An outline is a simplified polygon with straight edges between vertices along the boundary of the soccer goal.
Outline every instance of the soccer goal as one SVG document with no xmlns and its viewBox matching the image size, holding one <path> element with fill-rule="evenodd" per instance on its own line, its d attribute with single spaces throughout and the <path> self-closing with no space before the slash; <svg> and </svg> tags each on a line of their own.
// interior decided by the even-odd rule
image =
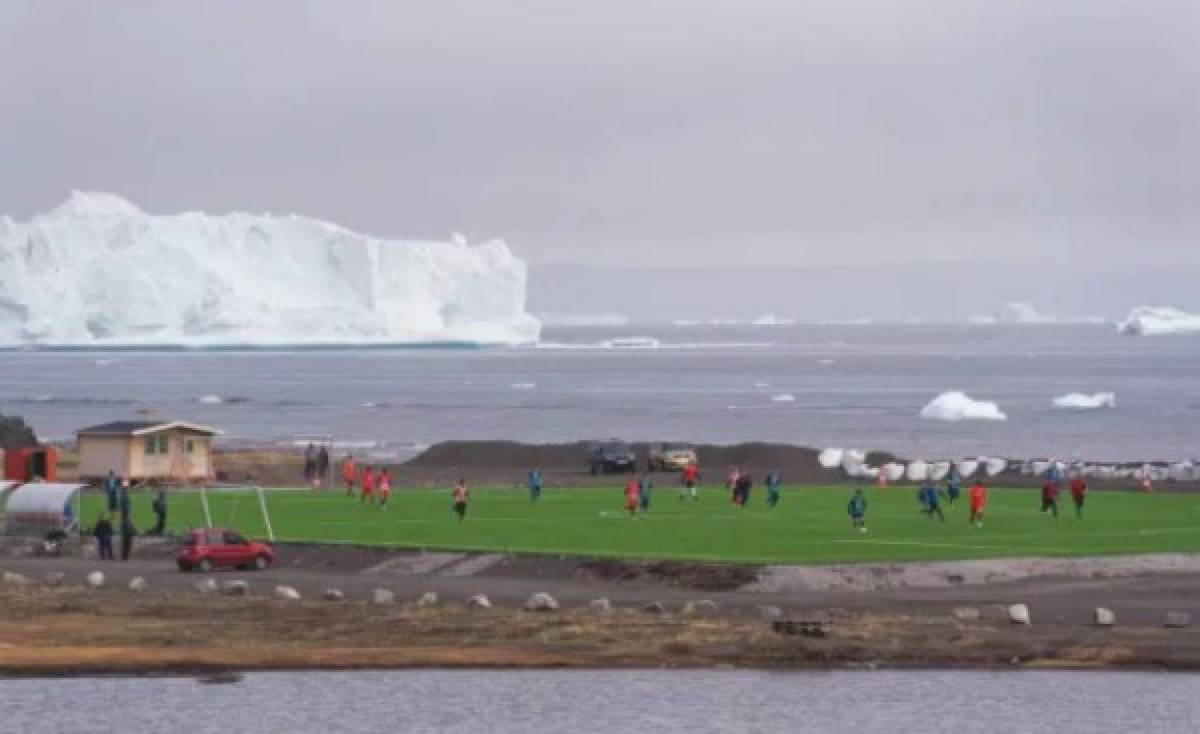
<svg viewBox="0 0 1200 734">
<path fill-rule="evenodd" d="M 251 537 L 264 537 L 273 542 L 276 538 L 266 494 L 261 486 L 237 485 L 202 485 L 195 490 L 179 494 L 176 499 L 183 505 L 181 509 L 193 527 L 201 525 L 208 528 L 219 527 L 233 529 Z"/>
</svg>

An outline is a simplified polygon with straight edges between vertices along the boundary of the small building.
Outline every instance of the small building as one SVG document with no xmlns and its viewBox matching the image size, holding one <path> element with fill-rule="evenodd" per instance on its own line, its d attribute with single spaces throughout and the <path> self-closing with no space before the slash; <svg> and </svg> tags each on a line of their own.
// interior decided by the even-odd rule
<svg viewBox="0 0 1200 734">
<path fill-rule="evenodd" d="M 83 481 L 105 478 L 110 470 L 131 481 L 148 480 L 183 482 L 209 479 L 213 476 L 212 443 L 218 430 L 180 421 L 118 421 L 81 429 L 77 433 L 78 445 L 79 477 Z"/>
</svg>

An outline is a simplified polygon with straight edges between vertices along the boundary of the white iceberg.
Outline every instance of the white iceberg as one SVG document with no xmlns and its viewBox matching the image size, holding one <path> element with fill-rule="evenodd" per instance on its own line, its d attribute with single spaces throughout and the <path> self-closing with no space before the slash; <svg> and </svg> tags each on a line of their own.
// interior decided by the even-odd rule
<svg viewBox="0 0 1200 734">
<path fill-rule="evenodd" d="M 1039 312 L 1033 305 L 1023 302 L 1009 302 L 1003 306 L 1000 312 L 997 316 L 997 320 L 1004 323 L 1031 324 L 1044 324 L 1053 323 L 1055 319 Z"/>
<path fill-rule="evenodd" d="M 1200 333 L 1200 315 L 1188 313 L 1175 308 L 1153 307 L 1137 307 L 1130 311 L 1126 319 L 1116 325 L 1120 333 L 1143 336 Z"/>
<path fill-rule="evenodd" d="M 845 452 L 839 448 L 827 448 L 818 453 L 818 462 L 822 468 L 829 469 L 834 469 L 841 466 Z"/>
<path fill-rule="evenodd" d="M 751 323 L 752 326 L 787 326 L 796 324 L 794 320 L 782 317 L 775 314 L 767 313 L 755 318 Z"/>
<path fill-rule="evenodd" d="M 952 421 L 975 420 L 1000 421 L 1006 420 L 1007 416 L 1000 410 L 995 402 L 974 400 L 961 391 L 950 391 L 942 393 L 927 404 L 920 412 L 920 417 L 931 420 Z"/>
<path fill-rule="evenodd" d="M 0 217 L 0 345 L 250 345 L 454 342 L 515 344 L 536 342 L 541 324 L 525 311 L 527 267 L 498 239 L 472 247 L 457 235 L 449 242 L 387 240 L 366 236 L 326 222 L 305 217 L 234 213 L 216 216 L 195 212 L 161 216 L 148 214 L 112 194 L 74 192 L 64 204 L 23 224 Z"/>
<path fill-rule="evenodd" d="M 1109 392 L 1101 392 L 1093 394 L 1086 394 L 1074 392 L 1054 398 L 1052 406 L 1062 409 L 1085 410 L 1116 407 L 1115 393 Z"/>
</svg>

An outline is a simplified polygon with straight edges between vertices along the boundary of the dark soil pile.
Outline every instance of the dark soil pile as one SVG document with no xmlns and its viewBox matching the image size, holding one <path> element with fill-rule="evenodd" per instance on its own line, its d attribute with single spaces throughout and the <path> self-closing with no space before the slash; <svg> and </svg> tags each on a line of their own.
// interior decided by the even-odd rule
<svg viewBox="0 0 1200 734">
<path fill-rule="evenodd" d="M 21 417 L 0 415 L 0 449 L 22 448 L 37 445 L 38 441 L 31 427 L 27 425 Z"/>
<path fill-rule="evenodd" d="M 682 588 L 705 591 L 730 591 L 735 590 L 758 579 L 758 568 L 754 566 L 729 564 L 709 564 L 694 562 L 668 561 L 636 562 L 613 559 L 596 559 L 580 563 L 580 571 L 608 581 L 625 581 L 648 580 L 663 582 Z"/>
</svg>

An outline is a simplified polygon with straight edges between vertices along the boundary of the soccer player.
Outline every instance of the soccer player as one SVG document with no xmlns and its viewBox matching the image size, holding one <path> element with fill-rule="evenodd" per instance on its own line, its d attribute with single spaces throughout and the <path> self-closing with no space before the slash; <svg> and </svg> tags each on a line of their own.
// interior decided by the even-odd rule
<svg viewBox="0 0 1200 734">
<path fill-rule="evenodd" d="M 952 465 L 946 480 L 946 494 L 948 503 L 952 505 L 956 499 L 960 496 L 961 490 L 962 478 L 956 466 Z"/>
<path fill-rule="evenodd" d="M 629 512 L 630 516 L 636 518 L 636 514 L 639 502 L 639 483 L 635 478 L 630 478 L 626 485 L 624 490 L 625 500 L 625 509 Z"/>
<path fill-rule="evenodd" d="M 1086 481 L 1082 475 L 1076 475 L 1071 479 L 1070 488 L 1077 517 L 1081 520 L 1083 516 L 1085 497 L 1088 489 Z"/>
<path fill-rule="evenodd" d="M 690 495 L 693 501 L 698 500 L 697 485 L 700 477 L 698 468 L 695 462 L 691 462 L 683 470 L 681 474 L 681 481 L 680 500 L 683 501 L 687 495 Z"/>
<path fill-rule="evenodd" d="M 736 466 L 731 466 L 727 479 L 726 485 L 728 490 L 731 492 L 731 502 L 736 505 L 738 500 L 737 487 L 740 476 L 740 472 Z"/>
<path fill-rule="evenodd" d="M 342 464 L 342 476 L 348 498 L 353 496 L 357 473 L 357 469 L 355 461 L 352 455 L 347 455 Z"/>
<path fill-rule="evenodd" d="M 391 491 L 391 479 L 390 472 L 386 467 L 381 469 L 378 480 L 380 497 L 380 505 L 381 509 L 386 509 L 387 504 Z"/>
<path fill-rule="evenodd" d="M 976 481 L 969 490 L 969 499 L 970 505 L 969 524 L 973 524 L 975 527 L 982 528 L 983 524 L 984 512 L 986 506 L 987 494 L 986 489 L 980 481 Z"/>
<path fill-rule="evenodd" d="M 861 533 L 866 533 L 865 519 L 865 515 L 867 507 L 867 502 L 862 489 L 856 489 L 848 505 L 848 513 L 851 519 L 852 527 Z"/>
<path fill-rule="evenodd" d="M 767 504 L 769 508 L 774 508 L 778 503 L 780 499 L 781 478 L 778 471 L 770 470 L 766 477 L 765 482 L 767 493 Z"/>
<path fill-rule="evenodd" d="M 638 484 L 638 497 L 640 510 L 643 514 L 648 512 L 653 486 L 652 482 L 648 473 L 644 473 Z"/>
<path fill-rule="evenodd" d="M 1053 479 L 1049 479 L 1043 484 L 1042 491 L 1041 513 L 1051 512 L 1056 520 L 1058 517 L 1058 508 L 1057 501 L 1059 490 L 1059 486 L 1057 481 Z"/>
<path fill-rule="evenodd" d="M 749 497 L 752 484 L 752 477 L 747 473 L 739 475 L 735 486 L 734 497 L 734 502 L 739 508 L 744 508 L 748 502 Z"/>
<path fill-rule="evenodd" d="M 927 481 L 920 490 L 923 509 L 931 521 L 935 513 L 943 523 L 946 519 L 940 505 L 940 499 L 936 488 L 933 483 Z"/>
<path fill-rule="evenodd" d="M 376 479 L 373 466 L 368 465 L 363 473 L 362 480 L 361 502 L 365 504 L 369 500 L 373 506 L 375 503 L 374 492 Z"/>
<path fill-rule="evenodd" d="M 452 492 L 453 503 L 452 508 L 453 512 L 456 513 L 460 522 L 464 520 L 467 509 L 469 497 L 469 491 L 464 479 L 460 478 Z"/>
<path fill-rule="evenodd" d="M 531 501 L 536 502 L 540 497 L 542 490 L 542 476 L 539 468 L 535 467 L 528 474 L 527 484 L 529 491 Z"/>
</svg>

